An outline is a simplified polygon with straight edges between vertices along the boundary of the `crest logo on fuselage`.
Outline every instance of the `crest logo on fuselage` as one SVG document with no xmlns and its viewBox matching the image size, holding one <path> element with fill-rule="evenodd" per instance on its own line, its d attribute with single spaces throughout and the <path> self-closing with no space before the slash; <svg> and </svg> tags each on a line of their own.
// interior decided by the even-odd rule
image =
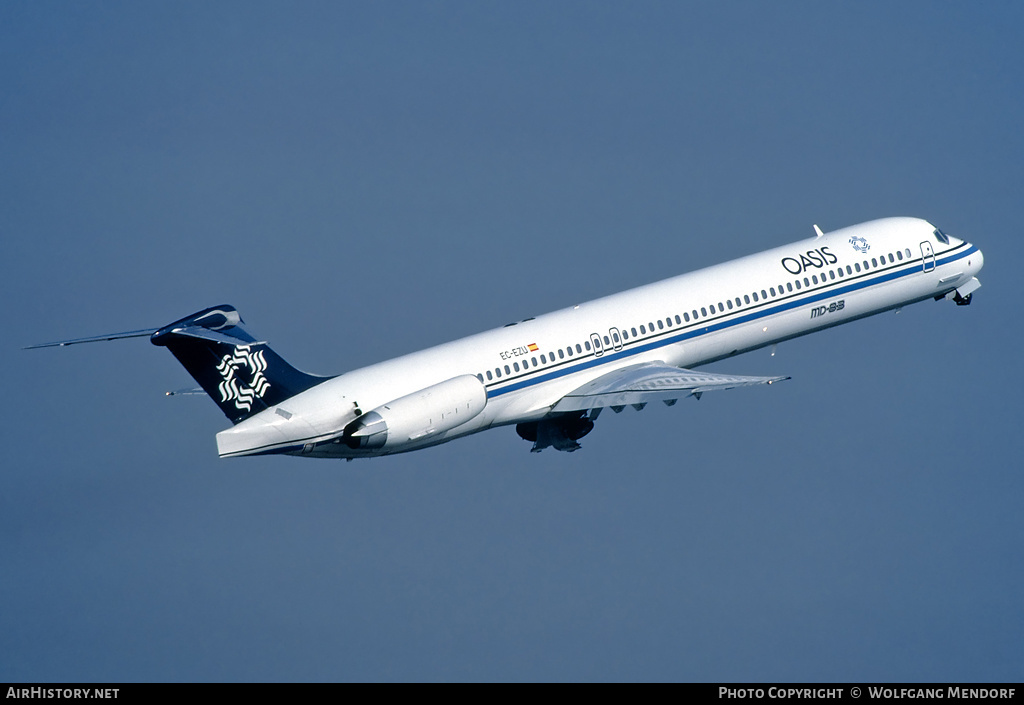
<svg viewBox="0 0 1024 705">
<path fill-rule="evenodd" d="M 221 394 L 221 402 L 225 403 L 233 400 L 235 407 L 249 412 L 255 399 L 263 397 L 271 385 L 264 375 L 267 365 L 262 350 L 252 351 L 250 345 L 237 345 L 231 355 L 225 355 L 216 368 L 223 380 L 218 387 Z M 246 367 L 250 378 L 247 382 L 239 377 L 238 371 Z"/>
<path fill-rule="evenodd" d="M 866 253 L 870 249 L 870 245 L 864 237 L 855 236 L 850 238 L 849 242 L 855 251 L 862 253 Z"/>
</svg>

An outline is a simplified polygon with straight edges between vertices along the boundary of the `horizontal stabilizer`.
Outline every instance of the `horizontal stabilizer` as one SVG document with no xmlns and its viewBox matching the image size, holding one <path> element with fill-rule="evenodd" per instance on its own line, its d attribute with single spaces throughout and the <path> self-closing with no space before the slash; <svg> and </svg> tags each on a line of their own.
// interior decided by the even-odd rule
<svg viewBox="0 0 1024 705">
<path fill-rule="evenodd" d="M 266 341 L 258 341 L 252 340 L 250 336 L 241 337 L 241 329 L 235 326 L 231 329 L 239 331 L 239 335 L 232 335 L 224 331 L 212 330 L 199 326 L 186 326 L 184 327 L 175 328 L 171 331 L 176 335 L 194 338 L 231 345 L 264 345 Z"/>
<path fill-rule="evenodd" d="M 23 349 L 36 349 L 40 348 L 64 346 L 86 343 L 108 341 L 119 339 L 150 336 L 158 330 L 160 330 L 156 328 L 147 329 L 117 333 L 74 339 L 38 344 L 24 347 Z"/>
<path fill-rule="evenodd" d="M 766 377 L 727 375 L 696 371 L 674 367 L 661 363 L 645 363 L 616 370 L 600 377 L 567 394 L 552 407 L 552 412 L 584 411 L 608 406 L 621 408 L 626 405 L 642 405 L 653 400 L 672 400 L 692 395 L 698 398 L 705 392 L 731 389 L 739 387 L 767 384 L 790 379 L 786 376 Z"/>
</svg>

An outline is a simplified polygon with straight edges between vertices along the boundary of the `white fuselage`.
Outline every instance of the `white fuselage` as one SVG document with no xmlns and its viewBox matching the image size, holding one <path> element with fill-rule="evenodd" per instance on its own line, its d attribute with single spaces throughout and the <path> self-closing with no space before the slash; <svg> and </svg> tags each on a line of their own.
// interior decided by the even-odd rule
<svg viewBox="0 0 1024 705">
<path fill-rule="evenodd" d="M 915 218 L 890 218 L 864 223 L 561 310 L 349 372 L 328 380 L 217 435 L 221 456 L 284 451 L 316 457 L 365 457 L 417 449 L 497 426 L 543 419 L 563 396 L 615 368 L 655 361 L 691 368 L 876 313 L 952 292 L 971 281 L 983 265 L 983 254 L 972 244 L 950 237 L 947 244 L 935 238 L 933 225 Z M 395 449 L 355 450 L 335 438 L 361 414 L 428 387 L 465 375 L 477 376 L 486 390 L 486 403 L 477 415 L 445 432 Z"/>
</svg>

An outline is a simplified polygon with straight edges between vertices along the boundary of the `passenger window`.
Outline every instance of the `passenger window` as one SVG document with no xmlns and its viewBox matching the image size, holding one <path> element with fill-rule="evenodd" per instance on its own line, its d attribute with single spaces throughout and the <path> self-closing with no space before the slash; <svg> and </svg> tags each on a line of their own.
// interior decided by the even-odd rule
<svg viewBox="0 0 1024 705">
<path fill-rule="evenodd" d="M 708 315 L 705 307 L 702 307 L 701 310 L 701 314 L 706 317 Z"/>
<path fill-rule="evenodd" d="M 658 320 L 657 324 L 659 330 L 663 330 L 664 328 L 664 326 L 661 320 Z"/>
<path fill-rule="evenodd" d="M 790 281 L 790 283 L 787 283 L 787 290 L 790 292 L 794 291 L 793 290 L 793 285 Z"/>
<path fill-rule="evenodd" d="M 484 378 L 483 375 L 478 373 L 478 374 L 475 375 L 479 380 L 482 384 L 484 382 Z"/>
<path fill-rule="evenodd" d="M 691 314 L 692 318 L 695 320 L 699 319 L 698 318 L 698 312 L 695 310 L 693 310 Z"/>
<path fill-rule="evenodd" d="M 909 248 L 905 250 L 905 254 L 908 259 L 912 259 L 912 257 L 910 249 Z"/>
<path fill-rule="evenodd" d="M 640 327 L 640 333 L 643 334 L 641 335 L 646 334 L 646 327 L 642 324 Z"/>
<path fill-rule="evenodd" d="M 514 362 L 513 367 L 516 372 L 519 372 L 520 370 L 520 366 L 518 362 Z"/>
<path fill-rule="evenodd" d="M 611 344 L 609 337 L 606 335 L 604 336 L 603 337 L 603 341 L 605 346 L 610 346 Z"/>
<path fill-rule="evenodd" d="M 523 359 L 522 364 L 524 370 L 529 368 L 529 364 L 527 360 Z"/>
<path fill-rule="evenodd" d="M 752 296 L 753 296 L 753 300 L 754 302 L 758 302 L 759 301 L 757 292 L 754 292 Z"/>
<path fill-rule="evenodd" d="M 903 259 L 903 254 L 901 251 L 897 251 L 896 255 L 898 260 L 902 261 Z"/>
<path fill-rule="evenodd" d="M 750 304 L 750 299 L 749 295 L 744 295 L 744 300 L 745 304 Z"/>
<path fill-rule="evenodd" d="M 486 373 L 487 380 L 490 381 L 493 379 L 492 373 L 489 369 Z"/>
<path fill-rule="evenodd" d="M 894 263 L 894 257 L 892 253 L 889 253 L 888 255 L 888 259 L 889 263 Z"/>
<path fill-rule="evenodd" d="M 774 297 L 776 296 L 776 291 L 774 287 L 771 287 L 770 290 L 771 296 Z"/>
<path fill-rule="evenodd" d="M 547 364 L 546 354 L 542 354 L 540 359 L 542 365 Z"/>
<path fill-rule="evenodd" d="M 878 263 L 876 258 L 872 258 L 871 262 L 873 268 L 877 268 L 878 264 Z"/>
<path fill-rule="evenodd" d="M 861 271 L 861 267 L 859 263 L 855 263 L 855 265 L 854 266 L 856 271 L 859 272 Z"/>
<path fill-rule="evenodd" d="M 852 270 L 849 264 L 846 267 L 846 272 L 848 275 L 852 275 Z"/>
<path fill-rule="evenodd" d="M 741 302 L 739 297 L 736 297 L 735 300 L 736 307 L 738 308 L 742 306 Z"/>
<path fill-rule="evenodd" d="M 761 290 L 761 295 L 762 299 L 767 299 L 768 297 L 767 292 L 766 294 L 765 290 Z M 773 288 L 772 290 L 772 296 L 776 295 L 775 294 Z"/>
<path fill-rule="evenodd" d="M 506 375 L 511 374 L 511 370 L 509 366 L 505 364 L 504 369 Z"/>
<path fill-rule="evenodd" d="M 726 302 L 729 310 L 732 310 L 733 306 L 733 304 L 731 300 L 727 300 Z"/>
<path fill-rule="evenodd" d="M 684 311 L 683 318 L 685 322 L 689 322 L 690 320 L 690 314 L 685 312 Z"/>
<path fill-rule="evenodd" d="M 867 261 L 866 259 L 863 263 L 864 272 L 869 270 L 869 266 Z"/>
<path fill-rule="evenodd" d="M 648 324 L 648 328 L 653 334 L 654 330 L 654 326 L 655 327 L 653 322 L 649 322 Z"/>
<path fill-rule="evenodd" d="M 633 328 L 631 328 L 631 333 L 633 337 L 636 337 L 637 335 L 637 331 L 635 327 Z"/>
<path fill-rule="evenodd" d="M 531 360 L 531 365 L 532 363 L 533 367 L 537 367 L 538 363 L 537 364 L 537 359 L 536 357 L 532 357 Z"/>
<path fill-rule="evenodd" d="M 835 280 L 836 279 L 836 275 L 834 270 L 830 270 L 829 275 L 829 276 L 831 280 Z"/>
<path fill-rule="evenodd" d="M 588 351 L 592 350 L 591 349 L 591 346 L 589 341 L 585 341 L 584 346 L 584 348 Z"/>
<path fill-rule="evenodd" d="M 795 283 L 796 289 L 799 290 L 801 289 L 801 284 L 799 280 L 796 280 Z"/>
<path fill-rule="evenodd" d="M 576 344 L 575 346 L 577 354 L 582 354 L 582 350 L 580 344 Z M 589 351 L 589 344 L 588 342 L 587 348 Z"/>
<path fill-rule="evenodd" d="M 809 287 L 810 286 L 810 282 L 808 278 L 806 276 L 803 280 L 804 285 L 805 287 Z"/>
<path fill-rule="evenodd" d="M 559 359 L 564 359 L 564 353 L 562 349 L 559 349 L 558 351 L 558 355 Z"/>
<path fill-rule="evenodd" d="M 814 284 L 818 284 L 818 280 L 816 275 L 812 275 L 812 281 Z"/>
<path fill-rule="evenodd" d="M 571 346 L 567 348 L 566 351 L 569 357 L 572 357 L 574 353 L 573 349 Z"/>
<path fill-rule="evenodd" d="M 718 308 L 719 312 L 724 312 L 725 310 L 725 309 L 722 303 L 720 302 L 719 301 Z"/>
<path fill-rule="evenodd" d="M 675 323 L 679 326 L 682 322 L 679 315 L 675 315 Z"/>
</svg>

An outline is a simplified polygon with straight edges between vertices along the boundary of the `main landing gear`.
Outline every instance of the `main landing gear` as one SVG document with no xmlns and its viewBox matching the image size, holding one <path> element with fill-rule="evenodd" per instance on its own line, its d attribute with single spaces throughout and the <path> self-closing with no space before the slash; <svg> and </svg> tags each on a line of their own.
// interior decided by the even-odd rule
<svg viewBox="0 0 1024 705">
<path fill-rule="evenodd" d="M 588 417 L 583 411 L 578 413 L 537 421 L 517 424 L 516 431 L 521 438 L 534 443 L 531 452 L 539 452 L 545 448 L 552 447 L 559 451 L 574 452 L 581 447 L 576 441 L 583 437 L 593 429 L 596 413 Z"/>
</svg>

